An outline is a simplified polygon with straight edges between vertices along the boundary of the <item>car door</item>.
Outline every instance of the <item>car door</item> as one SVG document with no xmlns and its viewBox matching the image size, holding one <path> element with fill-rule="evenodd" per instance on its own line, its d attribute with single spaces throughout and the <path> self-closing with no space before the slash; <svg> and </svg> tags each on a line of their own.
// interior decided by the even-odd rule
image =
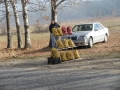
<svg viewBox="0 0 120 90">
<path fill-rule="evenodd" d="M 99 42 L 101 38 L 101 32 L 97 23 L 95 23 L 94 26 L 93 30 L 94 34 L 93 36 L 94 42 L 95 44 L 95 42 Z"/>
<path fill-rule="evenodd" d="M 105 32 L 104 27 L 100 24 L 98 22 L 97 26 L 98 25 L 100 36 L 100 41 L 103 41 L 105 36 Z"/>
</svg>

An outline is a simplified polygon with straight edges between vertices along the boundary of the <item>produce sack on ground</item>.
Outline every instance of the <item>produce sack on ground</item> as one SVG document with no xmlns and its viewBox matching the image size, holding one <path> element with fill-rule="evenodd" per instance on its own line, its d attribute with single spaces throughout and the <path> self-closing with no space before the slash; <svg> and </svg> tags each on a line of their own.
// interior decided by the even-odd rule
<svg viewBox="0 0 120 90">
<path fill-rule="evenodd" d="M 55 48 L 52 48 L 51 51 L 51 57 L 55 56 L 53 55 Z"/>
<path fill-rule="evenodd" d="M 52 48 L 51 51 L 51 57 L 56 58 L 60 58 L 60 54 L 58 50 L 54 48 Z"/>
<path fill-rule="evenodd" d="M 80 56 L 78 52 L 78 50 L 73 50 L 74 58 L 76 59 L 80 58 Z"/>
<path fill-rule="evenodd" d="M 73 60 L 74 58 L 73 52 L 71 51 L 66 51 L 66 58 L 69 60 Z"/>
<path fill-rule="evenodd" d="M 66 57 L 66 52 L 61 52 L 60 55 L 62 61 L 67 61 L 68 59 Z"/>
</svg>

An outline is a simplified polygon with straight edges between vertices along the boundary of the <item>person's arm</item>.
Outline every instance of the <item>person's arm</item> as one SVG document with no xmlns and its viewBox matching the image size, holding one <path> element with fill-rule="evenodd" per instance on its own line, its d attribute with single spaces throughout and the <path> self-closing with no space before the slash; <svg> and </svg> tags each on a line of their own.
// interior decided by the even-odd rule
<svg viewBox="0 0 120 90">
<path fill-rule="evenodd" d="M 59 27 L 60 27 L 59 23 L 58 26 Z"/>
<path fill-rule="evenodd" d="M 56 26 L 59 27 L 60 27 L 60 25 L 56 23 Z"/>
</svg>

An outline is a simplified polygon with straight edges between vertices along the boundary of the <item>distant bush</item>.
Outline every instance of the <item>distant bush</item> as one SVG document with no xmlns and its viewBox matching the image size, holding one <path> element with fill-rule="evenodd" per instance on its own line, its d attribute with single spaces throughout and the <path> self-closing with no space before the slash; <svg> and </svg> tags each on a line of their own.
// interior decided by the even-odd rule
<svg viewBox="0 0 120 90">
<path fill-rule="evenodd" d="M 33 29 L 32 33 L 45 33 L 49 31 L 48 27 L 44 27 L 41 25 L 35 25 L 34 27 L 34 31 Z"/>
<path fill-rule="evenodd" d="M 45 33 L 49 31 L 48 26 L 45 25 L 40 23 L 39 20 L 37 21 L 36 22 L 32 27 L 31 25 L 31 33 Z"/>
<path fill-rule="evenodd" d="M 7 35 L 7 32 L 6 23 L 1 23 L 0 26 L 0 34 L 1 36 L 6 35 Z"/>
</svg>

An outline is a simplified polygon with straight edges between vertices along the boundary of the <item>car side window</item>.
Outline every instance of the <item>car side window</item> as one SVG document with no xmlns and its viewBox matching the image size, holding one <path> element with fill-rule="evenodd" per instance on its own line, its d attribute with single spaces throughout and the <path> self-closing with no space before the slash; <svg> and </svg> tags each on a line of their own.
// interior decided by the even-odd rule
<svg viewBox="0 0 120 90">
<path fill-rule="evenodd" d="M 94 30 L 99 30 L 98 25 L 96 23 L 94 26 Z"/>
<path fill-rule="evenodd" d="M 92 24 L 83 24 L 85 25 L 80 25 L 79 29 L 81 30 L 79 31 L 91 31 L 92 29 Z"/>
<path fill-rule="evenodd" d="M 73 27 L 73 32 L 78 31 L 78 27 L 80 26 L 77 25 Z"/>
<path fill-rule="evenodd" d="M 99 24 L 97 24 L 100 31 L 101 30 L 104 28 Z"/>
</svg>

